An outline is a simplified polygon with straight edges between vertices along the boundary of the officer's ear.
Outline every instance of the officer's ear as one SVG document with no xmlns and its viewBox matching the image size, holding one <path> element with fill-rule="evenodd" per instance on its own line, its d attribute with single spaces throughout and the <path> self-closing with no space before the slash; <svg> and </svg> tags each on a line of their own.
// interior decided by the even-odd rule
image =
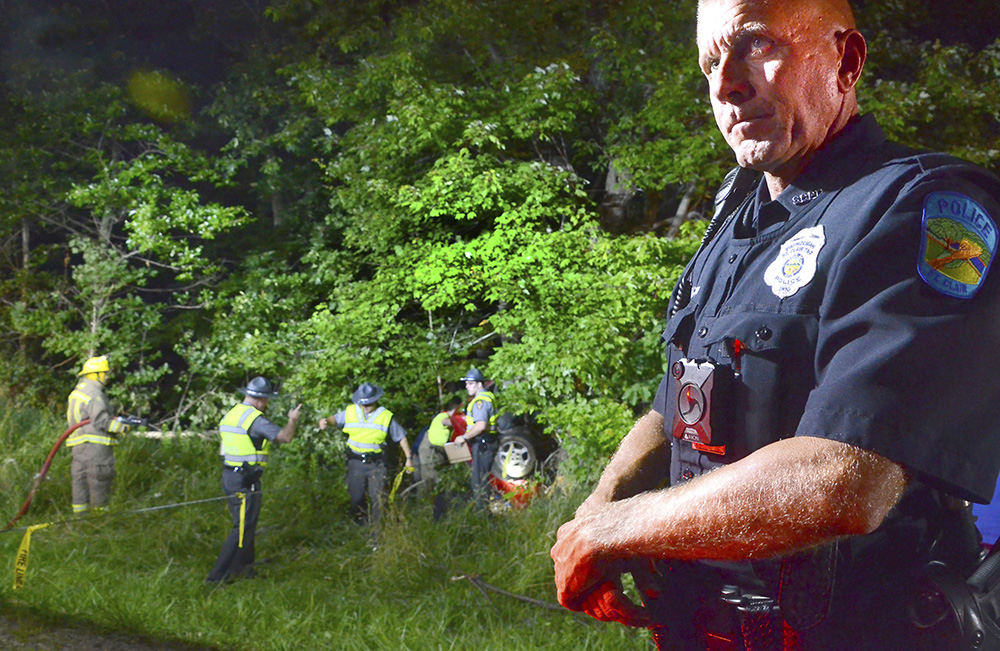
<svg viewBox="0 0 1000 651">
<path fill-rule="evenodd" d="M 843 93 L 850 91 L 856 84 L 859 79 L 867 57 L 867 45 L 863 35 L 857 29 L 848 29 L 842 32 L 838 32 L 836 36 L 840 63 L 838 70 L 838 88 Z"/>
</svg>

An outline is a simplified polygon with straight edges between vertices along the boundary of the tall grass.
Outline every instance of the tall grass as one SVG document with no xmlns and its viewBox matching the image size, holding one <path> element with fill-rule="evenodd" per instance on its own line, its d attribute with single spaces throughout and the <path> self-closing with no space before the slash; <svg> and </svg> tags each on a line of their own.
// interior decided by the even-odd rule
<svg viewBox="0 0 1000 651">
<path fill-rule="evenodd" d="M 547 555 L 558 525 L 567 518 L 581 496 L 556 493 L 537 498 L 528 509 L 488 516 L 460 503 L 436 522 L 429 503 L 415 498 L 401 499 L 385 514 L 374 551 L 369 533 L 348 520 L 346 492 L 340 467 L 320 470 L 307 463 L 290 463 L 294 445 L 276 453 L 264 479 L 264 504 L 257 538 L 258 578 L 211 587 L 203 583 L 230 525 L 221 500 L 146 513 L 129 512 L 141 508 L 220 496 L 217 442 L 198 438 L 160 441 L 129 437 L 116 449 L 118 474 L 108 514 L 77 519 L 70 511 L 69 452 L 60 452 L 22 524 L 57 522 L 33 533 L 29 568 L 23 590 L 12 590 L 13 567 L 22 531 L 0 534 L 0 604 L 16 610 L 88 623 L 95 627 L 223 649 L 608 649 L 649 648 L 647 633 L 606 624 L 476 587 L 467 575 L 527 598 L 554 603 L 551 563 Z M 16 407 L 0 399 L 0 518 L 6 523 L 20 506 L 45 455 L 62 430 L 61 414 Z"/>
</svg>

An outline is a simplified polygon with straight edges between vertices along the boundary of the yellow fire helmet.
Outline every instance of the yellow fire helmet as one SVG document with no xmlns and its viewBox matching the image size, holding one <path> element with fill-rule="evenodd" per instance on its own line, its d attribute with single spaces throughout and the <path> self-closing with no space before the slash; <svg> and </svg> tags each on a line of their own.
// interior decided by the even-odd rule
<svg viewBox="0 0 1000 651">
<path fill-rule="evenodd" d="M 101 356 L 92 357 L 85 362 L 81 370 L 77 375 L 80 376 L 95 373 L 107 373 L 110 369 L 106 354 Z"/>
</svg>

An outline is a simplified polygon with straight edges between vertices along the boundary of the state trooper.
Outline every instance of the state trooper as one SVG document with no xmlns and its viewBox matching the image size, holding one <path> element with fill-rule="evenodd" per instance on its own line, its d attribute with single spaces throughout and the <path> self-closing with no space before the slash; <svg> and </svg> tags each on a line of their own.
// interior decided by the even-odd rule
<svg viewBox="0 0 1000 651">
<path fill-rule="evenodd" d="M 470 486 L 477 501 L 481 503 L 485 502 L 489 494 L 488 482 L 493 462 L 499 448 L 497 432 L 497 424 L 498 413 L 495 394 L 485 388 L 486 378 L 480 370 L 473 367 L 460 380 L 465 382 L 467 393 L 470 398 L 466 410 L 467 427 L 465 433 L 455 438 L 455 442 L 468 442 L 472 457 L 470 468 Z"/>
<path fill-rule="evenodd" d="M 281 428 L 263 416 L 270 400 L 278 396 L 271 382 L 262 376 L 257 376 L 237 390 L 245 396 L 241 402 L 233 406 L 220 421 L 219 428 L 221 442 L 222 468 L 221 482 L 233 526 L 224 542 L 215 565 L 206 579 L 207 584 L 231 579 L 254 576 L 255 534 L 262 502 L 261 490 L 262 486 L 261 477 L 268 462 L 271 445 L 287 443 L 294 438 L 301 409 L 301 404 L 289 410 L 287 423 Z M 241 516 L 243 528 L 241 535 Z"/>
<path fill-rule="evenodd" d="M 413 465 L 411 451 L 405 430 L 397 421 L 390 410 L 378 404 L 385 392 L 380 386 L 364 382 L 354 391 L 351 404 L 332 416 L 321 418 L 318 425 L 324 431 L 331 423 L 342 429 L 348 437 L 346 457 L 348 489 L 351 513 L 356 522 L 363 525 L 376 524 L 380 516 L 381 504 L 386 485 L 386 469 L 384 452 L 387 439 L 399 444 L 405 455 L 405 468 L 412 471 Z"/>
<path fill-rule="evenodd" d="M 724 186 L 702 247 L 685 269 L 671 300 L 666 328 L 667 370 L 651 410 L 636 423 L 571 521 L 560 527 L 552 552 L 559 601 L 598 619 L 654 628 L 655 641 L 671 648 L 709 648 L 959 649 L 949 603 L 925 581 L 950 567 L 959 585 L 979 560 L 978 538 L 964 500 L 989 501 L 1000 465 L 1000 402 L 991 393 L 1000 341 L 1000 274 L 989 269 L 997 251 L 1000 180 L 979 168 L 943 154 L 921 153 L 888 141 L 872 116 L 861 116 L 854 91 L 868 51 L 846 0 L 700 0 L 696 42 L 717 123 L 740 165 Z M 632 571 L 646 603 L 637 606 L 622 591 L 621 574 Z"/>
<path fill-rule="evenodd" d="M 71 476 L 72 484 L 72 509 L 74 513 L 83 513 L 91 509 L 97 510 L 104 509 L 108 504 L 115 474 L 115 462 L 114 449 L 120 435 L 130 431 L 130 426 L 118 418 L 113 417 L 108 399 L 104 391 L 110 372 L 110 365 L 106 355 L 88 358 L 77 375 L 78 380 L 67 401 L 67 426 L 71 427 L 85 420 L 90 422 L 79 427 L 65 440 L 72 452 Z"/>
</svg>

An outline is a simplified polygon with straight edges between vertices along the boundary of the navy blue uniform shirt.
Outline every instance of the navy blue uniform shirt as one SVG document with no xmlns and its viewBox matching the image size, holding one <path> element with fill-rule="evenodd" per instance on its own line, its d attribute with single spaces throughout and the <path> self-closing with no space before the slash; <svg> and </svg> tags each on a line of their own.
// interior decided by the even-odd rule
<svg viewBox="0 0 1000 651">
<path fill-rule="evenodd" d="M 712 398 L 729 409 L 729 422 L 721 433 L 726 453 L 701 452 L 671 435 L 678 392 L 668 370 L 653 407 L 664 416 L 664 429 L 672 444 L 671 477 L 673 484 L 737 459 L 777 439 L 793 436 L 825 437 L 870 450 L 902 465 L 915 480 L 962 499 L 985 502 L 991 498 L 1000 462 L 1000 401 L 993 393 L 1000 342 L 1000 269 L 989 270 L 996 249 L 996 221 L 1000 216 L 1000 187 L 996 178 L 975 166 L 941 154 L 919 153 L 887 141 L 874 118 L 856 118 L 833 143 L 818 152 L 803 174 L 773 202 L 762 183 L 688 265 L 693 287 L 691 300 L 669 319 L 664 334 L 671 364 L 681 357 L 710 360 L 723 367 L 739 366 L 739 375 L 729 392 Z"/>
</svg>

